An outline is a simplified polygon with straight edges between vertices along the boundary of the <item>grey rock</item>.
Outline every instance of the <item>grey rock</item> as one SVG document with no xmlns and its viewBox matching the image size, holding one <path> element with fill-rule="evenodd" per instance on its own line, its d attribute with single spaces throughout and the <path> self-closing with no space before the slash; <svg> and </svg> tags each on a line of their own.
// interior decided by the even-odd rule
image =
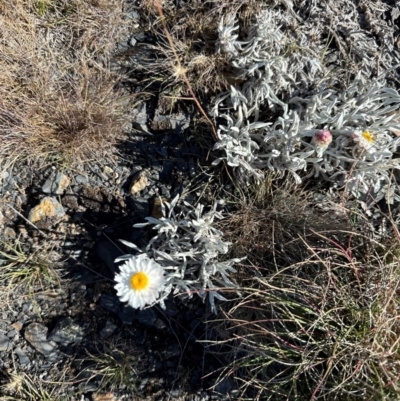
<svg viewBox="0 0 400 401">
<path fill-rule="evenodd" d="M 118 52 L 126 52 L 128 49 L 129 48 L 127 43 L 124 41 L 120 42 L 118 42 L 117 45 Z"/>
<path fill-rule="evenodd" d="M 76 183 L 81 184 L 87 184 L 89 181 L 88 177 L 83 175 L 77 175 L 75 178 Z"/>
<path fill-rule="evenodd" d="M 64 174 L 59 172 L 58 171 L 54 178 L 49 178 L 45 183 L 42 188 L 42 191 L 47 194 L 54 194 L 59 195 L 63 194 L 65 190 L 68 186 L 70 181 L 68 177 Z"/>
<path fill-rule="evenodd" d="M 148 326 L 154 326 L 155 322 L 156 322 L 157 318 L 156 312 L 151 308 L 147 309 L 138 311 L 137 316 L 139 322 Z"/>
<path fill-rule="evenodd" d="M 148 200 L 143 198 L 136 198 L 130 200 L 135 211 L 138 216 L 143 219 L 149 216 L 150 211 L 149 208 Z"/>
<path fill-rule="evenodd" d="M 236 388 L 235 383 L 233 379 L 229 377 L 225 377 L 224 379 L 219 382 L 215 388 L 215 391 L 221 394 L 228 394 L 232 392 Z"/>
<path fill-rule="evenodd" d="M 73 220 L 74 221 L 79 222 L 83 219 L 84 215 L 85 212 L 81 211 L 77 211 L 79 212 L 75 212 L 72 218 Z"/>
<path fill-rule="evenodd" d="M 174 357 L 180 355 L 181 352 L 179 347 L 178 344 L 173 344 L 171 345 L 165 349 L 164 348 L 161 352 L 162 357 L 163 355 L 163 359 L 169 359 Z"/>
<path fill-rule="evenodd" d="M 7 334 L 8 337 L 11 338 L 12 338 L 18 334 L 17 330 L 14 329 L 14 330 L 9 331 Z"/>
<path fill-rule="evenodd" d="M 137 43 L 137 39 L 136 41 L 135 37 L 132 36 L 129 42 L 130 46 L 134 47 Z"/>
<path fill-rule="evenodd" d="M 17 347 L 14 351 L 14 353 L 18 356 L 20 365 L 27 365 L 30 363 L 30 359 L 29 358 L 23 350 L 19 347 Z"/>
<path fill-rule="evenodd" d="M 136 115 L 134 127 L 140 129 L 141 131 L 146 133 L 152 135 L 149 131 L 147 125 L 148 116 L 146 103 L 142 103 Z"/>
<path fill-rule="evenodd" d="M 153 121 L 153 122 L 158 123 L 163 123 L 169 125 L 170 125 L 170 116 L 166 116 L 161 114 L 158 114 L 158 110 L 154 116 Z"/>
<path fill-rule="evenodd" d="M 165 305 L 166 307 L 165 312 L 168 316 L 172 317 L 176 317 L 179 313 L 179 310 L 175 305 L 173 301 L 168 299 L 168 300 L 165 301 Z"/>
<path fill-rule="evenodd" d="M 118 314 L 119 317 L 124 324 L 131 324 L 133 323 L 134 315 L 134 309 L 131 307 L 127 305 L 126 305 L 122 307 Z"/>
<path fill-rule="evenodd" d="M 81 326 L 75 322 L 69 317 L 58 320 L 55 327 L 51 333 L 48 337 L 48 341 L 53 341 L 59 343 L 64 346 L 73 343 L 80 343 L 83 338 L 83 330 Z"/>
<path fill-rule="evenodd" d="M 151 166 L 154 170 L 159 172 L 160 173 L 162 172 L 163 168 L 163 167 L 160 162 L 160 161 L 154 158 L 153 158 L 150 163 Z"/>
<path fill-rule="evenodd" d="M 187 165 L 186 161 L 183 158 L 179 158 L 176 162 L 176 167 L 181 171 L 185 172 L 187 169 Z"/>
<path fill-rule="evenodd" d="M 155 324 L 154 322 L 154 327 L 160 330 L 164 330 L 167 327 L 164 321 L 160 319 L 156 319 Z"/>
<path fill-rule="evenodd" d="M 168 188 L 164 185 L 161 184 L 160 186 L 161 190 L 161 195 L 166 198 L 169 198 L 170 196 L 170 192 Z"/>
<path fill-rule="evenodd" d="M 104 339 L 106 339 L 111 336 L 116 329 L 117 329 L 117 325 L 116 325 L 109 320 L 108 319 L 105 326 L 100 332 L 100 336 Z"/>
<path fill-rule="evenodd" d="M 47 341 L 47 336 L 48 328 L 42 324 L 36 323 L 32 323 L 26 328 L 24 336 L 26 340 L 30 343 L 35 350 L 43 355 L 50 361 L 56 361 L 58 354 L 58 348 L 56 343 L 52 341 Z"/>
<path fill-rule="evenodd" d="M 163 179 L 167 177 L 171 172 L 174 164 L 172 160 L 170 160 L 166 159 L 168 160 L 163 160 L 163 168 L 161 174 L 161 178 Z"/>
<path fill-rule="evenodd" d="M 168 150 L 166 146 L 162 145 L 157 147 L 156 148 L 156 152 L 162 156 L 162 157 L 167 158 L 168 156 Z"/>
<path fill-rule="evenodd" d="M 78 281 L 83 284 L 90 284 L 96 281 L 96 277 L 95 273 L 94 273 L 88 269 L 82 267 L 72 275 L 72 279 Z"/>
<path fill-rule="evenodd" d="M 138 12 L 134 10 L 132 11 L 128 13 L 127 12 L 126 18 L 138 20 L 140 19 L 140 16 Z"/>
<path fill-rule="evenodd" d="M 117 314 L 120 310 L 121 304 L 118 297 L 114 295 L 103 294 L 100 298 L 99 305 L 103 308 Z"/>
<path fill-rule="evenodd" d="M 189 127 L 190 123 L 190 117 L 186 115 L 182 114 L 177 114 L 179 115 L 173 115 L 170 117 L 170 121 L 172 129 L 178 134 L 185 130 L 185 129 Z"/>
<path fill-rule="evenodd" d="M 0 333 L 0 352 L 3 351 L 7 351 L 10 344 L 10 339 L 6 336 L 5 335 Z"/>
<path fill-rule="evenodd" d="M 134 34 L 135 38 L 139 41 L 144 41 L 146 38 L 146 36 L 144 32 L 139 32 Z"/>
<path fill-rule="evenodd" d="M 135 122 L 140 125 L 144 125 L 147 124 L 148 115 L 147 114 L 147 108 L 146 103 L 143 103 L 140 107 L 136 116 Z"/>
<path fill-rule="evenodd" d="M 108 267 L 114 274 L 117 270 L 117 264 L 114 262 L 116 258 L 122 255 L 121 251 L 118 247 L 108 240 L 99 240 L 96 245 L 96 252 L 99 257 L 103 262 L 107 264 Z"/>
<path fill-rule="evenodd" d="M 32 310 L 32 302 L 29 301 L 25 303 L 22 306 L 22 312 L 28 312 Z"/>
<path fill-rule="evenodd" d="M 4 171 L 0 173 L 0 182 L 4 181 L 5 182 L 7 181 L 10 175 L 10 173 L 6 171 Z"/>
</svg>

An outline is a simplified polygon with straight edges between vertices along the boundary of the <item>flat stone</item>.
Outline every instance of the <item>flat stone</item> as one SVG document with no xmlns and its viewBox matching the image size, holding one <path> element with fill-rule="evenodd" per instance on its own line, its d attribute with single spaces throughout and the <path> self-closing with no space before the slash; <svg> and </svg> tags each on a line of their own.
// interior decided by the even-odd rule
<svg viewBox="0 0 400 401">
<path fill-rule="evenodd" d="M 136 41 L 135 37 L 132 36 L 129 42 L 130 46 L 134 47 L 137 43 L 137 39 Z"/>
<path fill-rule="evenodd" d="M 149 131 L 147 124 L 148 115 L 147 110 L 147 106 L 145 102 L 144 101 L 140 107 L 139 105 L 139 110 L 137 110 L 136 118 L 135 119 L 134 128 L 139 129 L 143 132 L 147 134 L 152 135 Z M 137 36 L 136 34 L 135 37 L 136 39 L 140 40 Z"/>
<path fill-rule="evenodd" d="M 31 209 L 28 218 L 32 223 L 39 221 L 46 217 L 55 217 L 59 218 L 64 216 L 65 212 L 62 206 L 55 198 L 51 197 L 44 197 L 38 205 Z"/>
<path fill-rule="evenodd" d="M 128 325 L 133 323 L 134 315 L 134 309 L 128 305 L 124 305 L 119 312 L 118 315 L 121 320 L 124 324 L 128 324 Z"/>
<path fill-rule="evenodd" d="M 0 352 L 3 351 L 7 351 L 9 347 L 10 343 L 10 340 L 8 336 L 4 336 L 6 335 L 0 333 Z"/>
<path fill-rule="evenodd" d="M 131 195 L 133 195 L 143 190 L 147 187 L 148 183 L 147 173 L 144 171 L 139 171 L 132 177 L 129 191 Z"/>
<path fill-rule="evenodd" d="M 162 157 L 167 158 L 168 156 L 168 150 L 166 146 L 162 145 L 157 147 L 156 148 L 156 152 L 162 156 Z"/>
<path fill-rule="evenodd" d="M 106 339 L 111 336 L 118 326 L 113 323 L 109 320 L 108 319 L 105 326 L 100 332 L 100 336 L 104 339 Z"/>
<path fill-rule="evenodd" d="M 120 311 L 121 304 L 119 299 L 118 297 L 114 295 L 102 294 L 100 298 L 99 305 L 103 308 L 112 312 L 116 314 Z"/>
<path fill-rule="evenodd" d="M 160 330 L 164 330 L 167 327 L 165 322 L 162 320 L 158 318 L 157 318 L 154 324 L 154 327 Z"/>
<path fill-rule="evenodd" d="M 163 160 L 163 168 L 161 174 L 161 178 L 163 179 L 167 178 L 170 174 L 173 168 L 174 164 L 175 163 L 171 160 L 166 159 L 168 160 Z"/>
<path fill-rule="evenodd" d="M 168 299 L 165 301 L 165 305 L 166 307 L 165 312 L 168 316 L 172 317 L 176 317 L 179 313 L 179 309 L 175 306 L 174 302 Z"/>
<path fill-rule="evenodd" d="M 170 196 L 170 192 L 168 188 L 164 185 L 161 184 L 160 186 L 161 190 L 161 196 L 162 194 L 165 198 L 169 198 Z"/>
<path fill-rule="evenodd" d="M 45 183 L 42 188 L 42 191 L 47 194 L 54 194 L 59 195 L 63 194 L 65 190 L 68 186 L 70 182 L 69 178 L 65 174 L 58 172 L 57 173 L 53 178 L 48 179 Z"/>
<path fill-rule="evenodd" d="M 15 347 L 14 353 L 18 356 L 20 365 L 28 365 L 30 362 L 30 360 L 26 353 L 19 347 L 17 347 L 16 349 Z"/>
<path fill-rule="evenodd" d="M 87 184 L 89 181 L 88 177 L 83 175 L 78 175 L 74 177 L 76 178 L 75 179 L 76 183 L 81 184 Z"/>
<path fill-rule="evenodd" d="M 157 318 L 156 312 L 151 308 L 147 309 L 146 309 L 138 311 L 137 316 L 139 322 L 148 326 L 154 326 L 155 322 L 156 322 Z"/>
<path fill-rule="evenodd" d="M 51 333 L 48 337 L 48 341 L 53 341 L 62 345 L 65 346 L 72 343 L 80 343 L 83 338 L 83 330 L 81 326 L 73 321 L 73 318 L 68 317 L 58 320 L 55 327 Z"/>
<path fill-rule="evenodd" d="M 127 13 L 126 18 L 135 19 L 139 20 L 140 18 L 140 16 L 138 12 L 134 10 Z"/>
<path fill-rule="evenodd" d="M 6 182 L 10 175 L 10 173 L 6 171 L 4 171 L 0 173 L 0 182 L 4 181 L 5 182 Z"/>
<path fill-rule="evenodd" d="M 115 259 L 122 255 L 121 251 L 118 247 L 108 240 L 99 240 L 96 245 L 96 252 L 99 257 L 102 261 L 106 263 L 111 272 L 115 273 L 117 264 L 114 263 Z"/>
<path fill-rule="evenodd" d="M 43 355 L 50 361 L 56 361 L 58 354 L 58 348 L 56 343 L 52 341 L 47 341 L 47 336 L 48 328 L 40 323 L 31 323 L 26 329 L 24 335 L 25 339 L 30 343 L 35 350 Z"/>
<path fill-rule="evenodd" d="M 22 330 L 23 326 L 23 322 L 18 321 L 16 322 L 11 325 L 14 329 L 18 331 Z"/>
<path fill-rule="evenodd" d="M 132 199 L 132 206 L 138 216 L 143 219 L 149 216 L 149 207 L 148 200 L 143 198 L 135 198 L 137 199 Z"/>
</svg>

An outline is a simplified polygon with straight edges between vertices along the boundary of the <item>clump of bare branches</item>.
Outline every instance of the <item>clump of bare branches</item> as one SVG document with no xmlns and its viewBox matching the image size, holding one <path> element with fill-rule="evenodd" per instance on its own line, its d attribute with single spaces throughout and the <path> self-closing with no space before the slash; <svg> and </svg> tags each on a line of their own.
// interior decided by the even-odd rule
<svg viewBox="0 0 400 401">
<path fill-rule="evenodd" d="M 24 2 L 17 0 L 12 2 L 3 2 L 0 6 L 0 135 L 3 155 L 26 158 L 32 160 L 54 160 L 61 159 L 70 163 L 88 161 L 102 152 L 107 152 L 120 134 L 123 123 L 121 97 L 115 89 L 119 79 L 109 72 L 108 63 L 115 44 L 124 29 L 122 1 L 103 0 L 99 1 Z"/>
</svg>

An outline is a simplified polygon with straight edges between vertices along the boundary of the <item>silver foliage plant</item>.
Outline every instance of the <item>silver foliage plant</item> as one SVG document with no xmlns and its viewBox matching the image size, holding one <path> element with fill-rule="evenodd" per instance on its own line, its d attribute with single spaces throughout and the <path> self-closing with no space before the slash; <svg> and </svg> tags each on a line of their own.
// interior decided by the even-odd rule
<svg viewBox="0 0 400 401">
<path fill-rule="evenodd" d="M 233 265 L 243 260 L 239 258 L 222 261 L 218 260 L 219 256 L 227 253 L 231 243 L 222 240 L 223 233 L 212 225 L 216 219 L 223 219 L 222 213 L 217 211 L 217 207 L 223 201 L 216 201 L 211 209 L 205 213 L 203 204 L 198 204 L 196 208 L 184 201 L 179 202 L 179 195 L 170 202 L 162 202 L 161 207 L 163 217 L 158 219 L 151 217 L 146 218 L 147 222 L 133 225 L 137 228 L 150 226 L 156 231 L 156 235 L 151 239 L 143 251 L 134 244 L 123 240 L 120 241 L 140 254 L 144 253 L 164 268 L 165 274 L 165 285 L 156 303 L 165 308 L 164 302 L 170 293 L 177 294 L 183 294 L 190 299 L 195 293 L 205 301 L 207 294 L 210 303 L 212 312 L 216 313 L 215 299 L 226 300 L 218 291 L 228 288 L 233 289 L 237 287 L 230 278 L 231 274 L 236 272 Z M 128 260 L 135 255 L 127 254 L 120 257 L 115 261 Z"/>
<path fill-rule="evenodd" d="M 214 148 L 221 150 L 226 154 L 213 163 L 217 164 L 223 159 L 233 168 L 238 178 L 248 182 L 250 176 L 259 181 L 267 169 L 280 172 L 289 171 L 299 184 L 307 177 L 320 177 L 331 182 L 334 188 L 343 188 L 358 199 L 376 202 L 384 197 L 390 202 L 400 199 L 400 195 L 393 171 L 400 169 L 399 159 L 394 156 L 400 142 L 400 95 L 396 90 L 386 87 L 382 81 L 365 82 L 365 71 L 360 71 L 353 83 L 341 92 L 326 87 L 321 78 L 324 72 L 318 57 L 294 51 L 288 54 L 285 38 L 277 25 L 278 11 L 268 11 L 259 15 L 246 40 L 240 41 L 237 34 L 238 24 L 232 16 L 220 22 L 217 50 L 226 54 L 245 82 L 240 88 L 231 87 L 230 92 L 219 96 L 213 109 L 214 116 L 224 118 L 227 123 L 219 125 L 217 142 Z M 268 121 L 260 121 L 260 112 L 267 109 L 272 118 Z M 310 86 L 316 83 L 319 89 L 312 92 L 298 88 Z M 221 114 L 222 105 L 225 111 Z"/>
</svg>

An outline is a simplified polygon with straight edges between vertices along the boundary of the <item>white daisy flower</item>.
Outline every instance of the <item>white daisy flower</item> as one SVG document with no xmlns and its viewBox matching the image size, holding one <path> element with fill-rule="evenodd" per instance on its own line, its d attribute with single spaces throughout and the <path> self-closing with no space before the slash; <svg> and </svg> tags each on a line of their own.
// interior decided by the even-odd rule
<svg viewBox="0 0 400 401">
<path fill-rule="evenodd" d="M 375 142 L 376 136 L 375 134 L 367 130 L 363 131 L 359 129 L 356 129 L 352 135 L 353 139 L 360 147 L 361 148 L 367 150 L 372 150 Z"/>
<path fill-rule="evenodd" d="M 115 280 L 117 283 L 114 288 L 117 290 L 117 294 L 120 298 L 121 302 L 126 302 L 134 308 L 138 308 L 143 309 L 146 305 L 150 305 L 154 304 L 159 296 L 159 292 L 163 289 L 164 281 L 164 270 L 157 262 L 150 258 L 145 254 L 141 254 L 128 259 L 124 264 L 120 266 L 120 273 L 115 275 Z"/>
</svg>

